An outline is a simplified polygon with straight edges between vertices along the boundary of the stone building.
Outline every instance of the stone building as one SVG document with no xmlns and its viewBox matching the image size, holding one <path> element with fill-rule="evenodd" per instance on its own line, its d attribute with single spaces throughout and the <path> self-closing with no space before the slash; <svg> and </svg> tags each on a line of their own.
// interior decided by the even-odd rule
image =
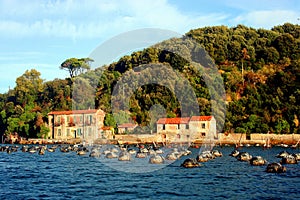
<svg viewBox="0 0 300 200">
<path fill-rule="evenodd" d="M 212 138 L 217 137 L 216 128 L 216 121 L 214 117 L 212 116 L 191 116 L 193 117 L 175 118 L 160 118 L 157 122 L 157 133 L 158 133 L 162 134 L 165 139 L 165 140 L 178 141 L 191 141 L 197 139 L 209 138 L 214 139 Z"/>
<path fill-rule="evenodd" d="M 118 127 L 118 134 L 122 134 L 131 132 L 139 125 L 132 123 L 123 123 L 125 124 L 120 124 L 116 127 Z"/>
<path fill-rule="evenodd" d="M 90 109 L 86 110 L 82 110 L 60 111 L 53 111 L 48 114 L 48 122 L 50 130 L 50 135 L 49 133 L 51 139 L 57 139 L 62 140 L 79 138 L 87 140 L 94 140 L 98 138 L 102 137 L 101 132 L 101 128 L 103 127 L 105 112 L 100 109 Z"/>
</svg>

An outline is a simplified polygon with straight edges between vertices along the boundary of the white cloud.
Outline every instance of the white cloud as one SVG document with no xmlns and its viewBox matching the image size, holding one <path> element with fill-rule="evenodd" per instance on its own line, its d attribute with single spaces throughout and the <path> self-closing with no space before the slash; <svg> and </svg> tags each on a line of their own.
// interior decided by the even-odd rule
<svg viewBox="0 0 300 200">
<path fill-rule="evenodd" d="M 300 13 L 288 10 L 263 10 L 261 11 L 254 11 L 247 13 L 246 14 L 237 16 L 233 21 L 233 23 L 245 24 L 246 25 L 258 28 L 271 28 L 275 26 L 275 25 L 279 25 L 287 22 L 292 23 L 297 23 L 297 20 L 300 15 Z"/>
<path fill-rule="evenodd" d="M 268 28 L 285 22 L 300 23 L 296 19 L 300 17 L 298 1 L 264 0 L 254 0 L 247 4 L 243 1 L 223 0 L 216 3 L 208 1 L 197 3 L 201 7 L 194 6 L 195 2 L 191 1 L 185 1 L 186 12 L 179 6 L 178 2 L 173 3 L 169 0 L 58 0 L 22 0 L 0 0 L 0 44 L 0 77 L 1 81 L 0 90 L 14 84 L 15 78 L 23 74 L 26 69 L 36 68 L 45 78 L 50 80 L 54 77 L 64 77 L 68 75 L 63 71 L 59 71 L 58 66 L 63 60 L 69 57 L 84 57 L 99 43 L 121 33 L 141 28 L 155 28 L 168 29 L 183 34 L 191 29 L 206 26 L 244 24 L 248 26 Z M 206 12 L 205 8 L 213 8 L 216 4 L 220 7 L 218 14 L 212 9 Z M 258 10 L 262 8 L 268 8 L 268 10 Z M 200 11 L 203 4 L 204 10 Z M 73 43 L 69 39 L 73 39 Z"/>
<path fill-rule="evenodd" d="M 79 38 L 99 38 L 99 36 L 114 34 L 139 28 L 151 27 L 168 29 L 184 33 L 194 27 L 198 27 L 204 25 L 209 25 L 220 24 L 222 20 L 226 17 L 222 14 L 213 13 L 205 16 L 186 15 L 180 12 L 176 7 L 171 5 L 165 0 L 140 1 L 128 0 L 119 1 L 115 0 L 111 1 L 70 1 L 31 1 L 23 3 L 23 5 L 19 5 L 19 1 L 0 3 L 0 12 L 2 16 L 0 23 L 0 31 L 2 36 L 11 37 L 29 37 L 33 36 L 52 37 L 70 37 L 74 39 Z"/>
<path fill-rule="evenodd" d="M 19 52 L 1 52 L 0 55 L 0 61 L 3 62 L 21 60 L 29 60 L 36 59 L 36 58 L 41 56 L 45 56 L 45 53 L 33 51 L 21 51 Z"/>
</svg>

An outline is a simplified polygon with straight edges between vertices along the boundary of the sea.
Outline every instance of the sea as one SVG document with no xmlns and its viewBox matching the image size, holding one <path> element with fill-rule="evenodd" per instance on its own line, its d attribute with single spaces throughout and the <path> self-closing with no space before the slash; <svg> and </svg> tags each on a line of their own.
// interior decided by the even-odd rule
<svg viewBox="0 0 300 200">
<path fill-rule="evenodd" d="M 287 172 L 279 174 L 265 173 L 266 166 L 252 166 L 247 162 L 241 162 L 229 155 L 234 148 L 230 146 L 214 146 L 224 155 L 209 161 L 196 168 L 184 168 L 179 165 L 188 157 L 196 158 L 200 150 L 196 148 L 190 148 L 192 154 L 180 158 L 179 160 L 162 165 L 149 163 L 146 157 L 143 162 L 134 158 L 132 161 L 119 161 L 115 159 L 107 162 L 103 156 L 99 158 L 91 157 L 87 154 L 79 157 L 75 152 L 61 153 L 58 148 L 55 152 L 47 152 L 43 155 L 26 153 L 20 151 L 10 153 L 0 152 L 0 199 L 115 199 L 221 199 L 300 199 L 300 164 L 286 165 Z M 281 161 L 275 156 L 284 150 L 290 153 L 300 152 L 300 150 L 281 147 L 274 147 L 267 149 L 251 146 L 253 147 L 242 147 L 239 151 L 249 152 L 252 156 L 263 156 L 269 163 Z M 128 172 L 131 166 L 136 169 Z M 135 162 L 141 162 L 138 166 Z M 156 166 L 151 168 L 148 166 Z"/>
</svg>

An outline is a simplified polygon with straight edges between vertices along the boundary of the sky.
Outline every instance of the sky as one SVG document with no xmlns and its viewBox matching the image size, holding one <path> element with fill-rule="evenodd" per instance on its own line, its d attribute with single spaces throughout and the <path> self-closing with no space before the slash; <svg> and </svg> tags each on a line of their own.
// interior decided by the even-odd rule
<svg viewBox="0 0 300 200">
<path fill-rule="evenodd" d="M 223 25 L 231 27 L 241 24 L 255 28 L 261 28 L 270 29 L 275 26 L 287 23 L 300 24 L 300 0 L 254 0 L 250 1 L 242 0 L 217 0 L 211 1 L 205 0 L 89 0 L 0 0 L 0 93 L 4 93 L 15 87 L 15 80 L 27 70 L 34 69 L 38 70 L 45 81 L 68 77 L 68 72 L 59 69 L 60 64 L 67 59 L 73 57 L 80 58 L 89 56 L 93 50 L 114 36 L 133 30 L 147 28 L 156 28 L 170 30 L 182 35 L 192 29 L 208 26 Z"/>
</svg>

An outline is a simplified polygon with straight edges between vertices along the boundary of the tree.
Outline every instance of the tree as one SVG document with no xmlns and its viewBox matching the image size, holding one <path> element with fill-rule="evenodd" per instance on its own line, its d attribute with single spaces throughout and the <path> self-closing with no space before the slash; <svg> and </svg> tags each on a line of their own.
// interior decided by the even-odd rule
<svg viewBox="0 0 300 200">
<path fill-rule="evenodd" d="M 249 57 L 248 52 L 246 48 L 243 48 L 242 53 L 242 77 L 243 87 L 244 85 L 244 62 L 247 58 L 247 60 L 250 59 L 250 55 Z"/>
<path fill-rule="evenodd" d="M 79 75 L 79 74 L 84 72 L 85 70 L 89 70 L 90 68 L 89 62 L 92 62 L 93 60 L 89 58 L 70 58 L 66 60 L 60 65 L 60 69 L 63 69 L 69 72 L 70 78 L 73 78 L 75 76 Z"/>
<path fill-rule="evenodd" d="M 41 73 L 34 69 L 30 69 L 32 70 L 26 70 L 26 72 L 21 76 L 16 79 L 15 95 L 16 97 L 17 103 L 24 105 L 30 102 L 33 102 L 37 100 L 39 94 L 43 92 L 44 85 L 43 84 L 43 79 L 40 78 Z"/>
<path fill-rule="evenodd" d="M 40 128 L 40 130 L 37 134 L 38 137 L 41 138 L 47 138 L 48 136 L 48 132 L 49 134 L 50 129 L 44 125 L 43 124 Z"/>
<path fill-rule="evenodd" d="M 286 120 L 282 119 L 278 119 L 277 124 L 276 122 L 275 129 L 276 133 L 290 133 L 290 126 L 288 122 Z"/>
</svg>

